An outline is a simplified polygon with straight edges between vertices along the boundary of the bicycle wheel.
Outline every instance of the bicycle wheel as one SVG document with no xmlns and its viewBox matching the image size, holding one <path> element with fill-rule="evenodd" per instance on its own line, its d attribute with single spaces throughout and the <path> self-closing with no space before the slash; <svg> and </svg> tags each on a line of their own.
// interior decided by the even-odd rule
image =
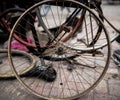
<svg viewBox="0 0 120 100">
<path fill-rule="evenodd" d="M 53 99 L 54 100 L 68 100 L 75 99 L 87 93 L 95 87 L 102 79 L 106 72 L 108 68 L 110 56 L 110 44 L 108 35 L 106 30 L 102 22 L 88 7 L 83 4 L 76 1 L 66 0 L 46 0 L 48 1 L 43 1 L 36 4 L 24 12 L 17 21 L 11 33 L 9 41 L 9 56 L 11 56 L 11 43 L 13 35 L 20 26 L 21 21 L 25 19 L 26 16 L 32 16 L 32 12 L 39 8 L 41 6 L 45 4 L 51 5 L 51 8 L 49 13 L 47 16 L 43 17 L 40 16 L 40 21 L 41 27 L 35 27 L 34 32 L 32 31 L 33 38 L 35 41 L 37 48 L 32 51 L 29 52 L 35 56 L 36 56 L 37 62 L 37 66 L 39 66 L 33 73 L 27 74 L 30 77 L 24 77 L 24 78 L 18 75 L 18 72 L 13 64 L 11 66 L 17 78 L 24 87 L 32 93 L 41 98 L 47 99 L 49 100 Z M 43 78 L 43 75 L 42 76 L 40 71 L 40 73 L 37 73 L 41 70 L 47 71 L 48 68 L 53 68 L 56 72 L 56 74 L 55 79 L 49 82 L 47 81 L 47 77 Z M 93 40 L 93 36 L 96 35 L 97 30 L 98 32 L 99 25 L 102 26 L 102 33 L 101 38 L 98 39 L 97 43 L 93 44 L 90 48 L 87 44 L 87 42 L 89 42 L 88 44 Z M 68 15 L 65 10 L 61 11 L 61 6 L 64 7 L 70 7 L 70 8 L 72 12 Z M 102 44 L 101 45 L 102 39 L 106 39 L 105 40 L 107 44 L 105 48 L 101 48 Z M 12 57 L 9 59 L 12 64 L 14 62 L 12 58 Z M 53 69 L 51 72 L 49 69 L 51 76 L 53 73 Z M 33 77 L 34 73 L 36 75 Z M 45 80 L 40 79 L 42 78 Z"/>
<path fill-rule="evenodd" d="M 31 55 L 27 53 L 18 51 L 12 51 L 12 57 L 14 60 L 15 65 L 16 63 L 16 68 L 18 71 L 20 76 L 21 75 L 22 75 L 33 68 L 35 65 L 35 58 Z M 1 61 L 0 66 L 0 78 L 5 78 L 5 79 L 9 78 L 13 78 L 14 77 L 15 79 L 15 75 L 12 71 L 9 65 L 8 56 L 7 50 L 5 49 L 1 49 L 0 52 L 0 57 Z M 21 70 L 19 67 L 22 62 L 22 64 L 23 68 Z M 26 62 L 28 63 L 25 63 Z"/>
</svg>

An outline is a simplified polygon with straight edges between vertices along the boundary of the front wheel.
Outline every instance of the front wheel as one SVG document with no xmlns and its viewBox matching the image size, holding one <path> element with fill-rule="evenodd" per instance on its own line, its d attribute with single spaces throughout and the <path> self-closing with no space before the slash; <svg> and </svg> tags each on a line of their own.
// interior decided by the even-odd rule
<svg viewBox="0 0 120 100">
<path fill-rule="evenodd" d="M 101 20 L 87 7 L 83 4 L 76 1 L 68 0 L 46 0 L 48 1 L 43 1 L 36 4 L 24 12 L 17 21 L 11 33 L 11 35 L 9 39 L 9 56 L 11 56 L 10 62 L 13 63 L 11 67 L 15 73 L 16 77 L 25 88 L 35 95 L 41 98 L 51 100 L 70 100 L 78 98 L 96 87 L 98 83 L 102 80 L 107 70 L 109 65 L 110 53 L 110 46 L 109 37 L 105 28 Z M 34 37 L 33 36 L 34 41 L 36 44 L 37 48 L 34 49 L 34 51 L 30 51 L 30 54 L 33 54 L 36 58 L 37 64 L 35 65 L 39 66 L 39 70 L 45 68 L 50 65 L 51 67 L 55 69 L 56 73 L 56 78 L 51 82 L 46 81 L 42 79 L 41 73 L 38 73 L 36 77 L 31 77 L 39 71 L 37 69 L 35 73 L 28 74 L 29 77 L 24 78 L 19 75 L 17 70 L 15 67 L 14 61 L 12 57 L 11 50 L 12 37 L 18 27 L 22 27 L 21 26 L 20 24 L 23 19 L 24 21 L 25 16 L 32 16 L 32 11 L 33 13 L 36 9 L 45 4 L 52 5 L 49 14 L 41 20 L 41 27 L 35 27 L 34 31 L 29 31 Z M 98 39 L 97 43 L 90 47 L 86 44 L 89 44 L 93 39 L 94 35 L 96 35 L 96 32 L 99 27 L 100 24 L 102 27 L 102 33 L 101 38 Z M 61 11 L 61 6 L 63 7 L 65 6 L 70 7 L 73 12 L 73 13 L 69 15 L 68 14 L 65 10 Z M 105 48 L 102 48 L 103 43 L 103 39 L 105 40 L 107 44 Z M 32 33 L 36 33 L 36 34 L 32 34 Z M 81 24 L 77 23 L 80 22 Z M 76 13 L 74 13 L 75 10 Z M 28 24 L 30 24 L 29 21 Z M 21 65 L 20 68 L 22 68 Z M 37 29 L 37 34 L 36 31 Z"/>
</svg>

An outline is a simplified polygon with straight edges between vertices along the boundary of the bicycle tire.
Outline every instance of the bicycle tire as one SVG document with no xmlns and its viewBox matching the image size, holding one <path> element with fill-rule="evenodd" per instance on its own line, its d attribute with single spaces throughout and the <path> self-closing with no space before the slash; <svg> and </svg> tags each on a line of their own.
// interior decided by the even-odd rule
<svg viewBox="0 0 120 100">
<path fill-rule="evenodd" d="M 9 48 L 8 53 L 11 58 L 9 59 L 12 64 L 14 62 L 12 58 L 11 51 L 11 43 L 14 32 L 19 25 L 19 24 L 24 18 L 26 15 L 32 16 L 31 13 L 33 11 L 43 4 L 60 4 L 63 6 L 63 4 L 68 4 L 66 5 L 73 4 L 73 10 L 75 6 L 76 7 L 80 8 L 84 11 L 89 13 L 95 17 L 102 27 L 103 32 L 102 34 L 106 40 L 107 43 L 106 47 L 101 49 L 101 46 L 93 45 L 93 47 L 83 47 L 79 48 L 79 46 L 76 47 L 73 42 L 70 41 L 75 40 L 73 39 L 77 40 L 76 36 L 74 37 L 73 35 L 66 41 L 57 40 L 55 36 L 51 31 L 52 30 L 48 27 L 46 30 L 47 25 L 45 23 L 41 24 L 42 31 L 38 31 L 41 33 L 46 32 L 45 41 L 46 43 L 44 44 L 37 40 L 36 43 L 38 43 L 37 47 L 34 52 L 29 52 L 36 56 L 37 60 L 37 64 L 42 68 L 42 66 L 46 67 L 47 65 L 51 65 L 56 71 L 57 72 L 57 76 L 55 80 L 51 82 L 47 82 L 44 80 L 40 80 L 39 78 L 40 74 L 37 76 L 33 78 L 32 75 L 36 73 L 34 73 L 29 75 L 29 78 L 22 78 L 18 73 L 13 64 L 12 65 L 11 67 L 20 83 L 29 91 L 33 94 L 41 98 L 51 100 L 49 99 L 58 100 L 72 100 L 78 98 L 83 95 L 84 95 L 97 86 L 98 84 L 103 78 L 108 68 L 109 63 L 110 59 L 110 49 L 111 51 L 109 37 L 105 28 L 102 21 L 96 16 L 90 8 L 79 2 L 70 0 L 57 0 L 59 1 L 51 0 L 47 0 L 38 3 L 34 5 L 25 11 L 20 17 L 17 21 L 11 32 L 11 34 L 9 40 Z M 58 30 L 62 27 L 58 25 Z M 91 29 L 90 25 L 88 25 L 89 29 Z M 83 29 L 81 34 L 84 33 Z M 48 47 L 44 49 L 42 47 Z M 58 6 L 59 5 L 53 7 L 60 7 Z M 69 31 L 68 33 L 67 37 L 69 35 Z M 52 46 L 50 46 L 54 44 L 56 45 Z M 55 8 L 54 9 L 54 14 L 55 12 Z M 78 29 L 76 30 L 74 31 L 78 31 Z M 89 39 L 93 39 L 92 37 Z M 101 41 L 100 38 L 99 41 Z M 51 58 L 46 58 L 49 57 Z"/>
<path fill-rule="evenodd" d="M 24 69 L 19 71 L 19 75 L 23 75 L 25 73 L 29 71 L 34 67 L 36 63 L 35 62 L 35 58 L 31 55 L 25 52 L 24 52 L 13 50 L 12 53 L 13 57 L 12 55 L 13 59 L 17 62 L 15 62 L 17 66 L 20 62 L 26 61 L 28 64 L 26 64 L 26 68 Z M 8 51 L 9 50 L 5 49 L 0 49 L 0 56 L 1 60 L 0 69 L 0 78 L 3 79 L 15 78 L 15 75 L 12 71 L 9 65 L 8 57 L 9 59 L 8 54 L 7 50 Z"/>
</svg>

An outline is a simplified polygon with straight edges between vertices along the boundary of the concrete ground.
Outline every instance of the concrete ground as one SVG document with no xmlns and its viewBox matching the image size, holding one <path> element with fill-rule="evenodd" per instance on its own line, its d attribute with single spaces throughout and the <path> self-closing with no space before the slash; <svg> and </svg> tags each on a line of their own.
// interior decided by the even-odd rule
<svg viewBox="0 0 120 100">
<path fill-rule="evenodd" d="M 110 65 L 108 70 L 104 78 L 99 84 L 96 88 L 86 95 L 76 100 L 120 100 L 120 68 L 116 66 L 112 60 L 112 58 L 110 64 Z M 24 89 L 16 79 L 12 80 L 4 80 L 0 79 L 0 100 L 43 100 L 37 97 L 32 94 L 31 94 Z M 103 2 L 103 10 L 106 17 L 119 29 L 120 29 L 120 5 L 109 5 L 105 3 L 107 2 Z M 113 51 L 119 48 L 120 50 L 120 44 L 116 43 L 118 42 L 113 42 L 112 45 L 112 51 Z M 111 32 L 111 28 L 110 30 L 108 26 L 108 31 Z"/>
</svg>

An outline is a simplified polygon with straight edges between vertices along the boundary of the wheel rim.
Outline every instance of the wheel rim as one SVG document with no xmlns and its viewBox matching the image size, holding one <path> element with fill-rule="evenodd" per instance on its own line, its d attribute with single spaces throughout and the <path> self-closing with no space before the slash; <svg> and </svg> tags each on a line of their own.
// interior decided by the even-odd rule
<svg viewBox="0 0 120 100">
<path fill-rule="evenodd" d="M 17 74 L 21 75 L 32 69 L 35 65 L 35 60 L 33 56 L 27 53 L 18 51 L 12 51 L 12 55 L 14 55 L 12 57 L 14 61 L 15 64 L 18 65 L 19 65 L 20 62 L 24 62 L 25 61 L 29 63 L 26 64 L 26 68 L 23 68 L 21 71 L 20 69 L 16 67 L 16 69 L 17 69 L 19 73 Z M 15 77 L 15 75 L 12 71 L 9 65 L 7 51 L 6 49 L 1 49 L 0 51 L 1 55 L 0 55 L 2 63 L 0 65 L 0 78 L 10 78 Z"/>
<path fill-rule="evenodd" d="M 74 40 L 75 38 L 74 39 L 70 39 L 66 42 L 58 41 L 54 40 L 56 41 L 54 42 L 58 44 L 54 46 L 54 47 L 46 49 L 41 56 L 41 52 L 37 52 L 38 54 L 39 55 L 35 55 L 33 51 L 32 53 L 36 56 L 37 60 L 37 64 L 40 65 L 47 65 L 52 64 L 52 67 L 56 70 L 57 74 L 57 77 L 55 81 L 51 82 L 50 83 L 40 79 L 36 76 L 36 78 L 21 78 L 18 74 L 18 73 L 14 67 L 14 65 L 11 66 L 13 69 L 15 73 L 17 78 L 22 84 L 25 87 L 32 93 L 40 97 L 41 98 L 47 99 L 64 100 L 68 100 L 77 98 L 93 89 L 101 80 L 106 72 L 107 69 L 109 64 L 110 52 L 110 47 L 109 38 L 103 24 L 102 23 L 99 19 L 99 18 L 96 17 L 101 24 L 102 25 L 103 25 L 104 35 L 106 39 L 108 45 L 105 48 L 101 49 L 101 46 L 97 47 L 96 46 L 85 48 L 79 48 L 73 47 L 74 45 L 68 41 Z M 64 2 L 71 2 L 84 8 L 89 12 L 92 13 L 92 11 L 88 8 L 82 4 L 75 1 L 71 1 L 67 0 Z M 28 12 L 38 6 L 43 4 L 47 2 L 54 2 L 51 0 L 47 0 L 49 1 L 44 1 L 37 4 L 32 7 L 23 14 L 23 16 Z M 64 55 L 65 57 L 67 53 L 71 54 L 70 56 L 66 58 L 64 57 L 64 59 L 61 59 Z M 68 70 L 68 66 L 72 66 L 70 65 L 74 66 L 72 70 Z M 50 60 L 44 58 L 46 56 L 52 57 L 49 59 Z M 75 59 L 69 58 L 69 57 L 73 57 L 74 55 L 78 55 L 73 58 Z M 11 41 L 9 39 L 9 45 L 10 45 L 11 45 Z M 62 49 L 60 54 L 60 48 L 63 48 L 63 52 Z M 22 16 L 21 16 L 17 22 L 19 22 L 19 21 Z M 58 58 L 58 61 L 55 61 L 56 58 Z M 10 47 L 10 46 L 9 46 L 9 50 L 12 49 Z M 51 60 L 50 59 L 54 58 L 55 59 Z M 9 56 L 10 54 L 10 50 L 9 52 Z M 102 66 L 101 64 L 100 62 L 102 62 Z M 12 59 L 11 62 L 13 62 Z M 104 61 L 103 59 L 104 57 Z M 92 65 L 92 69 L 91 67 Z M 75 70 L 74 68 L 75 66 Z"/>
</svg>

